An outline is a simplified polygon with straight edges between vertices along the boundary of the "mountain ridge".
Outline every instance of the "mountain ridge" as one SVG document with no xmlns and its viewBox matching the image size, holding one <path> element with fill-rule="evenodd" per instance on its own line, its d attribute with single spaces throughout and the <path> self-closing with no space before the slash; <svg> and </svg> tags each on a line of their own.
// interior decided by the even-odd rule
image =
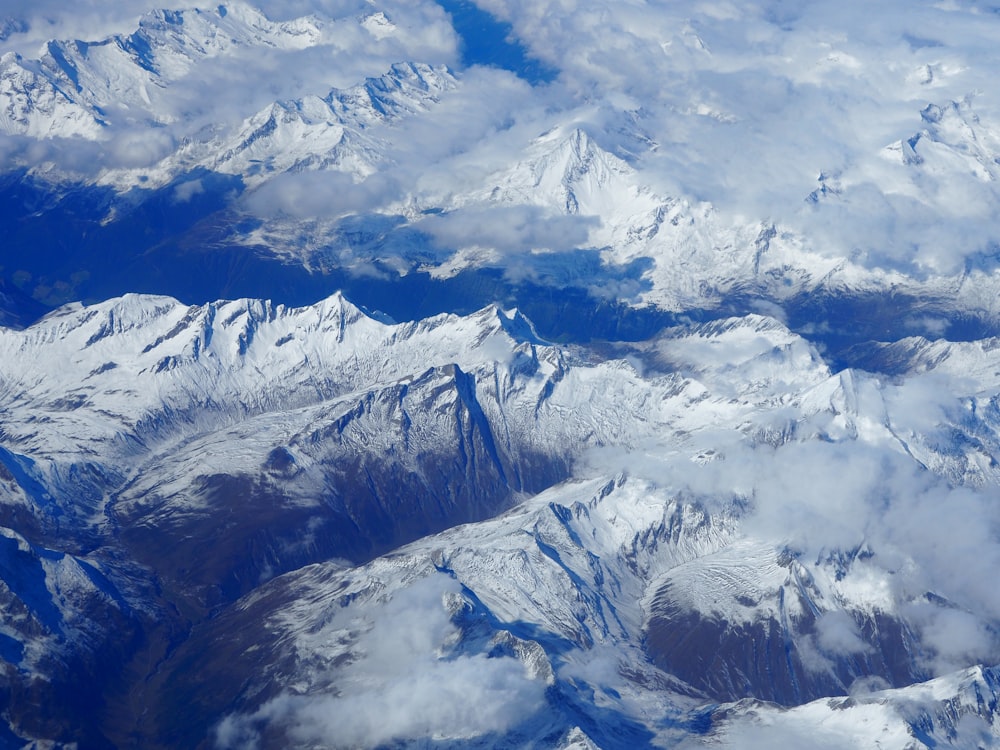
<svg viewBox="0 0 1000 750">
<path fill-rule="evenodd" d="M 150 697 L 168 702 L 195 689 L 182 674 L 215 616 L 241 618 L 265 587 L 279 597 L 278 611 L 299 596 L 291 582 L 322 568 L 368 587 L 376 570 L 400 595 L 428 575 L 460 580 L 462 602 L 448 620 L 467 635 L 470 660 L 487 643 L 536 670 L 522 689 L 531 693 L 546 658 L 555 676 L 596 649 L 613 649 L 624 662 L 604 695 L 618 705 L 612 725 L 656 733 L 635 706 L 655 698 L 675 706 L 681 726 L 703 715 L 698 700 L 736 701 L 749 695 L 795 705 L 848 690 L 853 679 L 881 678 L 900 688 L 927 679 L 926 634 L 915 612 L 951 613 L 961 604 L 908 587 L 892 595 L 875 583 L 893 575 L 893 536 L 811 558 L 808 540 L 782 541 L 753 531 L 762 489 L 698 489 L 701 472 L 749 461 L 841 459 L 843 449 L 874 451 L 892 472 L 928 471 L 970 488 L 996 486 L 997 472 L 976 459 L 997 442 L 997 416 L 985 409 L 973 423 L 956 410 L 943 430 L 966 434 L 964 442 L 908 432 L 906 406 L 921 377 L 892 385 L 865 373 L 831 372 L 813 348 L 773 318 L 757 315 L 677 329 L 618 361 L 543 342 L 521 314 L 492 305 L 470 316 L 446 315 L 395 325 L 371 318 L 339 294 L 300 309 L 246 299 L 189 307 L 167 297 L 134 295 L 90 306 L 66 305 L 24 331 L 0 330 L 3 393 L 4 526 L 21 528 L 27 539 L 99 560 L 133 627 L 153 638 L 148 617 L 163 617 L 184 646 Z M 744 649 L 757 642 L 784 643 L 790 660 L 727 685 L 705 680 L 717 670 L 689 669 L 706 649 L 718 648 L 736 669 Z M 571 736 L 579 704 L 583 682 L 557 677 L 550 718 L 515 730 L 523 743 L 544 735 Z M 278 682 L 256 697 L 231 693 L 217 706 L 253 736 L 258 715 L 288 687 Z M 162 598 L 153 601 L 131 576 L 145 570 Z M 661 633 L 691 633 L 682 659 Z M 220 664 L 207 683 L 222 686 L 230 666 Z M 600 746 L 617 745 L 592 727 L 584 731 Z M 198 731 L 211 733 L 215 714 L 199 719 Z M 238 626 L 254 639 L 257 616 Z M 13 630 L 15 640 L 35 642 L 26 630 Z M 374 618 L 383 597 L 364 605 Z"/>
<path fill-rule="evenodd" d="M 994 97 L 996 20 L 972 6 L 893 2 L 865 10 L 866 25 L 832 2 L 721 7 L 693 3 L 536 5 L 518 0 L 243 3 L 155 10 L 129 22 L 139 0 L 103 10 L 38 2 L 1 26 L 0 75 L 0 672 L 0 746 L 127 748 L 439 747 L 528 748 L 988 747 L 1000 743 L 1000 601 L 989 573 L 1000 565 L 1000 362 L 995 225 L 1000 134 Z M 46 31 L 73 41 L 50 40 L 28 55 L 26 41 Z"/>
</svg>

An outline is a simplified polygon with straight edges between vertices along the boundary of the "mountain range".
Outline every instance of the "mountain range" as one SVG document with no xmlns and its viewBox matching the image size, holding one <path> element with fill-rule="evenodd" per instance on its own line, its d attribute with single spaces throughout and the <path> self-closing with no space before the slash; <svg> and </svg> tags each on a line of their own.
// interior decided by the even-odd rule
<svg viewBox="0 0 1000 750">
<path fill-rule="evenodd" d="M 935 42 L 908 30 L 892 43 L 832 36 L 813 71 L 785 72 L 781 49 L 807 59 L 824 20 L 767 5 L 733 38 L 733 15 L 690 5 L 551 12 L 574 27 L 538 21 L 531 6 L 488 2 L 302 4 L 303 13 L 233 4 L 153 10 L 98 41 L 47 41 L 34 57 L 12 46 L 41 23 L 25 9 L 0 39 L 0 210 L 5 227 L 0 270 L 0 747 L 484 747 L 989 747 L 1000 741 L 1000 600 L 988 572 L 1000 563 L 1000 358 L 993 188 L 1000 156 L 1000 120 L 956 60 L 979 49 L 967 18 L 995 31 L 994 17 L 953 9 Z M 821 87 L 848 121 L 867 111 L 874 72 L 842 84 L 845 69 L 873 49 L 891 49 L 900 93 L 865 134 L 821 153 L 839 167 L 774 185 L 782 138 L 771 133 L 753 170 L 724 149 L 758 136 L 763 99 L 745 104 L 739 82 L 774 97 L 773 73 L 796 103 Z M 829 122 L 787 146 L 812 164 L 805 140 L 841 132 Z M 764 56 L 759 71 L 737 53 L 751 42 Z M 621 56 L 612 65 L 599 45 L 606 28 Z M 703 164 L 730 169 L 724 185 L 702 174 Z M 565 43 L 592 39 L 586 60 Z"/>
</svg>

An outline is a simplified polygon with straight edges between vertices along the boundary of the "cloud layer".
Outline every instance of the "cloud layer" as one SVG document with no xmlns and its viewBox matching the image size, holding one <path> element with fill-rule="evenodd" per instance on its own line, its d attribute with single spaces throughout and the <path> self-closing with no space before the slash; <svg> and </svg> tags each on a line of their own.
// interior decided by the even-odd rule
<svg viewBox="0 0 1000 750">
<path fill-rule="evenodd" d="M 742 498 L 749 510 L 741 522 L 742 533 L 776 548 L 790 551 L 807 566 L 837 567 L 838 589 L 860 610 L 899 616 L 921 639 L 923 668 L 939 676 L 977 663 L 994 664 L 1000 656 L 1000 595 L 987 572 L 1000 565 L 1000 493 L 990 459 L 997 436 L 990 416 L 982 423 L 969 419 L 974 397 L 960 395 L 964 386 L 958 378 L 948 381 L 933 375 L 912 376 L 903 382 L 884 385 L 869 375 L 848 377 L 831 397 L 796 407 L 768 409 L 753 416 L 740 430 L 707 431 L 680 454 L 656 444 L 629 453 L 597 451 L 589 457 L 598 473 L 624 469 L 701 500 L 711 512 L 721 512 L 732 498 Z M 835 617 L 817 622 L 817 639 L 832 652 L 863 651 L 853 621 Z M 709 462 L 691 462 L 687 453 L 698 445 L 715 457 Z M 966 430 L 979 436 L 977 444 L 959 436 Z M 739 370 L 729 370 L 731 379 L 748 380 Z M 786 436 L 769 440 L 767 434 Z"/>
<path fill-rule="evenodd" d="M 953 273 L 966 258 L 996 243 L 997 167 L 1000 104 L 991 81 L 1000 67 L 1000 18 L 975 3 L 811 3 L 794 7 L 784 3 L 682 3 L 520 2 L 516 0 L 484 0 L 481 4 L 509 20 L 533 52 L 561 68 L 561 81 L 574 96 L 642 113 L 641 121 L 660 146 L 642 163 L 674 190 L 746 216 L 774 219 L 800 228 L 817 248 L 838 255 L 860 257 L 875 264 Z M 939 107 L 950 121 L 941 125 L 921 116 L 928 106 Z M 806 199 L 828 180 L 830 189 L 818 204 Z M 918 135 L 915 146 L 900 146 Z"/>
<path fill-rule="evenodd" d="M 824 1 L 794 7 L 777 0 L 738 5 L 726 2 L 608 3 L 597 0 L 481 0 L 476 4 L 509 23 L 529 52 L 559 72 L 554 82 L 533 89 L 512 77 L 472 70 L 461 72 L 461 91 L 390 139 L 383 168 L 398 186 L 383 197 L 439 195 L 443 181 L 454 191 L 506 152 L 508 157 L 555 123 L 576 122 L 594 131 L 607 148 L 629 150 L 644 182 L 662 193 L 712 203 L 734 221 L 774 221 L 802 232 L 807 249 L 868 265 L 917 273 L 954 273 L 994 255 L 1000 236 L 995 218 L 1000 201 L 1000 98 L 993 83 L 1000 68 L 1000 17 L 977 3 L 890 2 L 878 5 Z M 132 147 L 108 146 L 102 154 L 107 166 L 146 163 L 207 127 L 231 128 L 271 101 L 324 93 L 332 86 L 348 86 L 401 60 L 459 65 L 461 42 L 439 4 L 334 0 L 262 3 L 272 19 L 314 14 L 328 25 L 325 42 L 291 55 L 260 50 L 209 63 L 164 94 L 157 104 L 178 123 L 145 145 L 140 133 L 121 123 L 113 141 Z M 0 48 L 26 50 L 48 37 L 96 38 L 134 28 L 144 5 L 134 0 L 112 6 L 96 1 L 68 6 L 45 0 L 6 6 L 9 17 L 28 19 L 28 31 L 11 33 Z M 378 10 L 384 10 L 395 28 L 378 40 L 358 30 L 357 17 Z"/>
<path fill-rule="evenodd" d="M 487 658 L 486 654 L 451 655 L 459 634 L 449 617 L 446 601 L 460 592 L 459 584 L 442 574 L 426 578 L 393 595 L 386 605 L 373 607 L 365 619 L 349 610 L 342 613 L 345 638 L 352 631 L 363 631 L 352 647 L 356 659 L 336 672 L 337 694 L 294 695 L 286 693 L 266 704 L 251 716 L 235 715 L 225 718 L 216 729 L 216 743 L 219 748 L 252 748 L 257 744 L 261 727 L 279 728 L 295 746 L 350 747 L 373 747 L 401 739 L 467 740 L 494 732 L 501 733 L 529 716 L 544 703 L 544 684 L 530 678 L 521 662 L 513 658 Z"/>
</svg>

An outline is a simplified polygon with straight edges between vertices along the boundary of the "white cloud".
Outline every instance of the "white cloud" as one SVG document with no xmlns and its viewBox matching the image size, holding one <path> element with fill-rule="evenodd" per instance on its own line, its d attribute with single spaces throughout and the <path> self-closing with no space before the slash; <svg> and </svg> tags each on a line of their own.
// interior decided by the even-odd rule
<svg viewBox="0 0 1000 750">
<path fill-rule="evenodd" d="M 27 22 L 19 30 L 0 42 L 0 53 L 15 51 L 27 57 L 34 57 L 43 43 L 52 39 L 72 39 L 95 40 L 117 33 L 127 33 L 134 30 L 141 15 L 150 9 L 146 0 L 122 0 L 118 3 L 105 0 L 83 0 L 69 4 L 55 0 L 7 0 L 0 9 L 0 24 L 6 18 Z M 172 2 L 164 0 L 159 7 L 170 9 L 194 7 L 192 2 Z"/>
<path fill-rule="evenodd" d="M 432 237 L 439 246 L 446 248 L 483 247 L 500 250 L 506 256 L 538 250 L 571 250 L 587 244 L 589 229 L 599 221 L 594 217 L 580 217 L 549 214 L 541 208 L 530 206 L 511 206 L 509 207 L 460 209 L 452 213 L 428 216 L 415 225 Z"/>
<path fill-rule="evenodd" d="M 918 605 L 910 608 L 907 613 L 909 621 L 915 625 L 920 635 L 922 644 L 929 649 L 933 668 L 936 674 L 942 675 L 977 664 L 991 664 L 996 662 L 1000 642 L 994 628 L 979 615 L 966 611 Z"/>
<path fill-rule="evenodd" d="M 872 650 L 869 644 L 861 638 L 856 622 L 846 612 L 835 610 L 823 614 L 816 620 L 817 642 L 820 648 L 825 652 L 838 655 L 845 654 L 864 653 Z"/>
<path fill-rule="evenodd" d="M 899 616 L 918 634 L 924 652 L 915 655 L 931 673 L 941 674 L 977 663 L 995 663 L 1000 656 L 1000 595 L 990 571 L 1000 568 L 1000 493 L 992 476 L 974 472 L 977 450 L 988 465 L 993 418 L 971 423 L 968 401 L 960 395 L 977 386 L 931 373 L 888 385 L 857 375 L 845 392 L 829 400 L 830 408 L 811 413 L 784 408 L 750 418 L 739 430 L 702 431 L 685 439 L 682 447 L 639 445 L 630 451 L 606 449 L 587 456 L 594 473 L 621 471 L 650 479 L 672 492 L 701 501 L 710 512 L 718 512 L 733 498 L 745 498 L 749 509 L 741 522 L 742 533 L 778 548 L 791 548 L 805 567 L 837 565 L 837 591 L 861 611 L 880 611 Z M 814 642 L 822 655 L 867 651 L 854 620 L 842 613 L 830 613 L 818 618 Z M 782 424 L 795 425 L 795 437 L 777 446 L 752 441 L 756 425 Z M 710 447 L 715 458 L 708 462 L 691 461 L 691 456 Z M 957 435 L 966 429 L 976 436 L 965 442 Z"/>
<path fill-rule="evenodd" d="M 554 121 L 590 121 L 611 145 L 619 141 L 634 152 L 644 180 L 655 188 L 713 204 L 734 217 L 776 221 L 803 233 L 808 248 L 833 256 L 912 271 L 955 273 L 970 259 L 991 254 L 1000 239 L 997 217 L 1000 201 L 1000 98 L 993 83 L 1000 68 L 1000 18 L 975 4 L 818 2 L 792 7 L 777 0 L 748 4 L 695 2 L 655 4 L 593 0 L 482 0 L 477 4 L 509 22 L 532 54 L 559 69 L 559 80 L 535 91 L 505 71 L 465 70 L 463 87 L 426 117 L 414 118 L 390 143 L 386 166 L 405 191 L 434 196 L 461 189 Z M 271 1 L 262 6 L 275 19 L 311 14 L 340 21 L 328 40 L 314 49 L 279 55 L 262 50 L 200 65 L 196 76 L 163 94 L 157 105 L 180 117 L 184 124 L 169 131 L 174 143 L 208 126 L 231 126 L 271 101 L 325 92 L 331 86 L 347 86 L 402 60 L 457 63 L 459 43 L 441 6 L 432 2 L 337 0 Z M 93 39 L 132 28 L 144 6 L 136 2 L 18 3 L 7 6 L 8 15 L 33 18 L 30 34 L 13 34 L 4 44 L 27 47 L 27 39 L 73 36 Z M 377 9 L 385 10 L 395 29 L 378 40 L 347 20 Z M 659 146 L 641 154 L 626 132 L 636 122 Z M 142 151 L 134 147 L 116 158 L 134 164 Z M 831 189 L 815 204 L 806 198 L 823 184 Z M 944 115 L 934 123 L 921 114 L 929 105 Z"/>
<path fill-rule="evenodd" d="M 250 715 L 227 716 L 216 729 L 216 742 L 220 748 L 255 747 L 260 726 L 279 727 L 296 746 L 371 747 L 399 739 L 465 740 L 505 730 L 528 717 L 544 703 L 544 683 L 530 679 L 523 664 L 512 658 L 487 658 L 484 654 L 458 655 L 451 652 L 460 634 L 450 620 L 445 600 L 461 591 L 457 583 L 444 575 L 434 575 L 395 593 L 385 605 L 368 610 L 369 625 L 353 649 L 359 658 L 334 674 L 339 694 L 281 695 Z M 350 628 L 366 627 L 355 620 Z M 345 622 L 353 612 L 341 613 Z"/>
<path fill-rule="evenodd" d="M 364 180 L 356 182 L 349 174 L 339 172 L 313 171 L 311 172 L 285 173 L 270 180 L 244 199 L 244 208 L 261 217 L 272 218 L 283 216 L 302 219 L 321 217 L 331 218 L 352 213 L 371 211 L 383 206 L 400 197 L 400 187 L 391 175 L 376 174 Z"/>
<path fill-rule="evenodd" d="M 173 195 L 175 202 L 182 203 L 190 202 L 192 198 L 204 192 L 204 187 L 201 180 L 196 179 L 184 182 L 178 185 L 174 188 Z"/>
<path fill-rule="evenodd" d="M 869 264 L 952 273 L 1000 237 L 995 218 L 1000 201 L 995 160 L 1000 154 L 1000 102 L 993 81 L 1000 66 L 1000 17 L 982 12 L 976 4 L 815 2 L 793 7 L 777 1 L 737 5 L 725 3 L 610 4 L 594 0 L 482 0 L 479 4 L 508 19 L 532 52 L 561 68 L 560 83 L 581 102 L 631 102 L 660 148 L 643 158 L 647 179 L 661 181 L 675 192 L 710 202 L 732 214 L 778 221 L 803 231 L 812 248 L 834 256 L 859 258 Z M 938 129 L 915 147 L 921 163 L 890 164 L 883 150 L 929 129 L 921 109 L 971 100 L 964 122 Z M 842 193 L 815 206 L 805 203 L 821 174 L 839 176 Z M 963 127 L 978 131 L 973 142 L 960 135 Z"/>
</svg>

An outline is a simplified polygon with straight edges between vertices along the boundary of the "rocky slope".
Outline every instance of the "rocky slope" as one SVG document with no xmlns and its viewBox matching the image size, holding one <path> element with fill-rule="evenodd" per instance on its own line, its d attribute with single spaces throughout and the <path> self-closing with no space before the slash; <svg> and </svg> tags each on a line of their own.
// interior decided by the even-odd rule
<svg viewBox="0 0 1000 750">
<path fill-rule="evenodd" d="M 457 718 L 454 740 L 476 736 L 524 744 L 568 741 L 580 731 L 600 746 L 680 736 L 704 727 L 708 705 L 749 698 L 793 705 L 845 693 L 863 679 L 901 688 L 930 678 L 954 662 L 936 629 L 953 617 L 990 627 L 990 597 L 937 571 L 938 553 L 901 537 L 902 517 L 957 504 L 979 524 L 996 485 L 997 422 L 986 371 L 958 397 L 942 397 L 934 426 L 919 425 L 910 405 L 927 394 L 922 374 L 889 383 L 859 372 L 831 373 L 812 346 L 773 319 L 757 316 L 671 330 L 620 358 L 543 342 L 520 313 L 489 307 L 475 314 L 397 324 L 371 317 L 338 295 L 303 309 L 244 299 L 190 307 L 168 298 L 132 296 L 92 306 L 67 306 L 23 331 L 1 331 L 3 518 L 13 554 L 4 579 L 12 597 L 5 655 L 12 696 L 41 678 L 66 691 L 79 689 L 77 669 L 24 655 L 65 653 L 93 670 L 111 647 L 121 671 L 107 675 L 98 718 L 81 729 L 116 745 L 187 746 L 258 734 L 279 747 L 314 698 L 341 709 L 349 683 L 368 684 L 364 655 L 369 626 L 391 640 L 410 631 L 381 613 L 398 599 L 426 611 L 444 650 L 462 665 L 493 655 L 528 712 L 519 723 L 497 714 L 487 728 Z M 13 701 L 6 717 L 11 731 L 26 737 L 83 738 L 66 724 L 39 724 L 25 702 Z M 172 724 L 178 705 L 203 706 L 182 727 Z M 668 727 L 650 719 L 653 705 L 673 716 Z M 815 472 L 811 489 L 793 478 L 802 467 Z M 115 703 L 119 689 L 134 696 L 129 708 Z M 840 465 L 858 474 L 844 484 Z"/>
</svg>

